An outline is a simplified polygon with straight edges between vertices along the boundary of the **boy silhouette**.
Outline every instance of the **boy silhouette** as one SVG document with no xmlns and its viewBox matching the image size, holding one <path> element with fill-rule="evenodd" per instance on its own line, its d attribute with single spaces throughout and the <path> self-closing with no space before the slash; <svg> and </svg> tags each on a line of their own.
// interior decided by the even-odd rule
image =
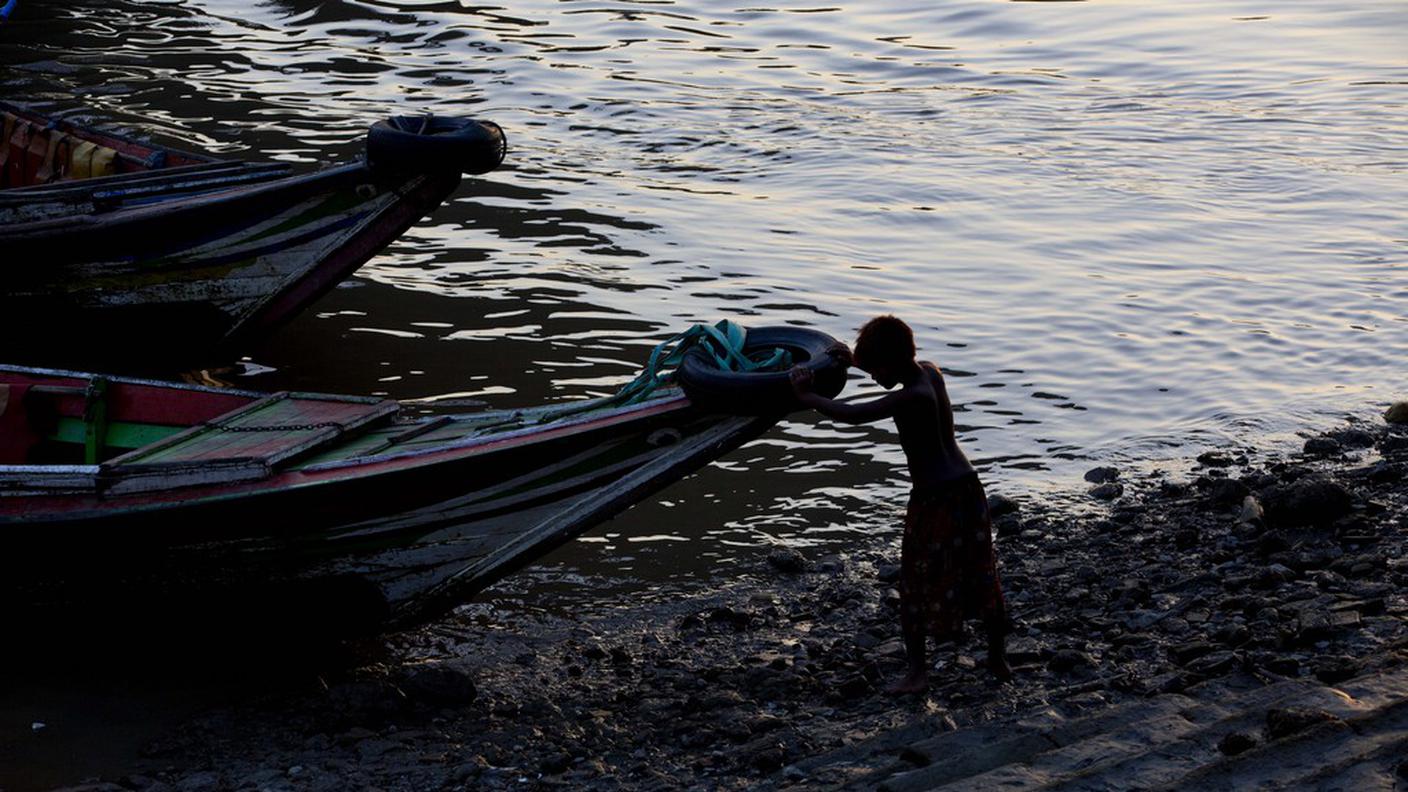
<svg viewBox="0 0 1408 792">
<path fill-rule="evenodd" d="M 879 398 L 851 404 L 824 397 L 812 391 L 811 372 L 798 366 L 789 373 L 793 389 L 800 403 L 836 421 L 857 424 L 894 418 L 912 482 L 901 548 L 901 626 L 908 663 L 907 675 L 886 690 L 893 694 L 919 693 L 927 688 L 926 633 L 941 641 L 961 638 L 964 619 L 981 616 L 988 635 L 988 668 L 1001 681 L 1012 676 L 1005 653 L 1006 611 L 997 572 L 985 492 L 976 472 L 957 444 L 952 409 L 941 372 L 932 362 L 917 360 L 912 330 L 900 319 L 890 315 L 875 317 L 861 328 L 853 354 L 841 344 L 832 353 L 864 370 L 884 389 L 900 388 Z"/>
</svg>

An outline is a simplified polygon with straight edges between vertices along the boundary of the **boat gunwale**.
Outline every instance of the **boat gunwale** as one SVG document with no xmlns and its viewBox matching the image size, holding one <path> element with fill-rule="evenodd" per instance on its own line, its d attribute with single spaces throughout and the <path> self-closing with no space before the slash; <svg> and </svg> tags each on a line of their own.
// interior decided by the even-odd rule
<svg viewBox="0 0 1408 792">
<path fill-rule="evenodd" d="M 365 159 L 342 164 L 336 164 L 310 171 L 244 184 L 176 201 L 160 201 L 98 213 L 82 212 L 0 226 L 0 241 L 16 241 L 34 243 L 47 238 L 97 227 L 133 225 L 156 219 L 170 220 L 173 216 L 213 210 L 230 203 L 254 201 L 267 195 L 289 193 L 302 199 L 341 188 L 341 182 L 351 182 L 354 175 L 365 173 L 368 179 L 376 181 L 376 173 Z M 399 174 L 398 185 L 390 189 L 400 199 L 407 185 L 426 174 Z"/>
<path fill-rule="evenodd" d="M 615 409 L 594 410 L 581 416 L 484 435 L 474 435 L 420 449 L 406 449 L 295 466 L 283 472 L 318 473 L 350 467 L 373 465 L 453 451 L 470 450 L 478 446 L 487 446 L 534 435 L 546 435 L 564 429 L 575 429 L 609 419 L 629 419 L 635 417 L 646 417 L 670 411 L 677 404 L 680 409 L 692 406 L 687 396 L 679 392 Z M 512 417 L 521 413 L 521 409 L 445 416 L 456 422 L 466 422 L 502 413 Z M 578 402 L 570 405 L 575 407 L 585 403 Z M 466 457 L 478 455 L 473 453 L 462 455 Z M 596 401 L 605 401 L 610 397 L 604 397 Z"/>
<path fill-rule="evenodd" d="M 403 423 L 402 427 L 447 418 L 456 423 L 492 423 L 496 419 L 517 420 L 543 414 L 548 422 L 485 434 L 468 436 L 421 448 L 388 450 L 380 453 L 285 467 L 257 480 L 232 481 L 223 486 L 212 484 L 112 494 L 139 509 L 169 508 L 171 503 L 163 497 L 178 493 L 188 496 L 181 499 L 208 501 L 252 496 L 261 492 L 289 491 L 347 478 L 375 477 L 385 471 L 375 469 L 390 464 L 401 470 L 443 463 L 432 458 L 447 456 L 459 460 L 550 441 L 607 426 L 689 409 L 693 406 L 684 392 L 672 389 L 658 397 L 616 408 L 585 408 L 582 415 L 551 420 L 554 411 L 584 408 L 590 401 L 607 402 L 610 398 L 482 412 L 429 416 Z M 124 469 L 109 462 L 98 465 L 0 465 L 0 479 L 18 483 L 23 475 L 97 475 L 106 480 L 106 488 L 120 483 Z M 106 378 L 113 383 L 246 397 L 257 402 L 273 393 L 117 376 Z M 88 380 L 96 374 L 0 364 L 0 371 Z M 326 399 L 346 403 L 405 404 L 395 400 L 333 394 L 289 392 L 289 396 Z M 128 472 L 150 476 L 151 470 L 132 468 Z M 81 512 L 103 513 L 103 509 L 85 509 Z M 49 497 L 42 492 L 30 497 Z"/>
<path fill-rule="evenodd" d="M 208 163 L 224 163 L 238 160 L 202 151 L 140 139 L 136 134 L 110 131 L 102 126 L 69 120 L 68 116 L 84 113 L 83 109 L 57 110 L 52 113 L 29 106 L 17 104 L 0 99 L 0 112 L 6 112 L 18 118 L 24 117 L 30 124 L 39 123 L 46 130 L 57 130 L 66 134 L 83 133 L 91 137 L 104 138 L 131 146 L 146 149 L 154 153 L 169 153 Z M 164 169 L 144 162 L 150 172 Z M 141 161 L 131 155 L 127 155 L 135 161 Z"/>
<path fill-rule="evenodd" d="M 100 472 L 100 465 L 75 464 L 74 465 L 56 464 L 28 465 L 0 464 L 0 477 L 13 473 L 52 474 L 64 473 L 83 474 L 96 474 Z"/>
</svg>

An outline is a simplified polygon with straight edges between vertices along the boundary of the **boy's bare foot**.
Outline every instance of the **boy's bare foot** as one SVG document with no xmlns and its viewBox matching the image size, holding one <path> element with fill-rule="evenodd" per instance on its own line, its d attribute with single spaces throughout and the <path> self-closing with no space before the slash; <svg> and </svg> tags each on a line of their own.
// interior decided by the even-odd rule
<svg viewBox="0 0 1408 792">
<path fill-rule="evenodd" d="M 990 655 L 987 664 L 990 671 L 999 682 L 1006 682 L 1011 680 L 1013 676 L 1013 672 L 1007 660 L 1004 655 Z"/>
<path fill-rule="evenodd" d="M 904 678 L 886 688 L 884 692 L 889 695 L 904 695 L 920 693 L 927 690 L 928 684 L 927 672 L 923 670 L 909 672 Z"/>
</svg>

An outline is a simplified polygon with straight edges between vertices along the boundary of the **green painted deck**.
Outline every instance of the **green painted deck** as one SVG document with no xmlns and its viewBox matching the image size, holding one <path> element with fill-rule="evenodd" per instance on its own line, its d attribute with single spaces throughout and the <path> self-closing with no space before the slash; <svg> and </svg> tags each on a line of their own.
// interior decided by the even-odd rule
<svg viewBox="0 0 1408 792">
<path fill-rule="evenodd" d="M 259 460 L 271 466 L 353 433 L 398 412 L 399 404 L 390 401 L 335 398 L 310 394 L 277 393 L 161 441 L 111 460 L 107 466 L 116 472 L 129 465 L 186 464 L 227 460 Z"/>
</svg>

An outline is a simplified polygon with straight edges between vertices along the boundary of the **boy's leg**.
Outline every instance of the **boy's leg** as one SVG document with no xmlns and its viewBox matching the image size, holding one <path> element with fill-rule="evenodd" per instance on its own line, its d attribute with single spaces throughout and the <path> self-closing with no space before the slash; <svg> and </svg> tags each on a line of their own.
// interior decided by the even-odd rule
<svg viewBox="0 0 1408 792">
<path fill-rule="evenodd" d="M 1005 637 L 1008 631 L 1007 617 L 1004 609 L 995 613 L 991 613 L 984 619 L 988 640 L 988 649 L 987 664 L 989 669 L 995 677 L 1004 682 L 1012 678 L 1013 673 L 1007 658 Z"/>
<path fill-rule="evenodd" d="M 900 680 L 886 688 L 886 692 L 892 694 L 901 694 L 922 692 L 928 685 L 928 668 L 926 652 L 926 637 L 922 612 L 922 605 L 912 596 L 906 596 L 909 592 L 903 592 L 901 598 L 901 630 L 906 651 L 907 667 L 906 675 Z"/>
</svg>

